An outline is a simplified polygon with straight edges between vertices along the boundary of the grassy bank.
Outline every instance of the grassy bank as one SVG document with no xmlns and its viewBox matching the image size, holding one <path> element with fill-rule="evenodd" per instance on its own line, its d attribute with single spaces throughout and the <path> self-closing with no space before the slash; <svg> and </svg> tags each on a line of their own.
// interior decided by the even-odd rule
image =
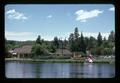
<svg viewBox="0 0 120 83">
<path fill-rule="evenodd" d="M 23 61 L 27 62 L 25 61 L 30 62 L 51 62 L 55 63 L 53 62 L 62 63 L 84 63 L 85 61 L 86 60 L 81 60 L 67 59 L 34 59 L 26 58 L 28 59 L 23 58 L 25 59 L 21 58 L 5 58 L 5 61 Z M 114 63 L 116 61 L 112 60 L 102 59 L 104 60 L 94 60 L 93 64 L 94 63 Z"/>
</svg>

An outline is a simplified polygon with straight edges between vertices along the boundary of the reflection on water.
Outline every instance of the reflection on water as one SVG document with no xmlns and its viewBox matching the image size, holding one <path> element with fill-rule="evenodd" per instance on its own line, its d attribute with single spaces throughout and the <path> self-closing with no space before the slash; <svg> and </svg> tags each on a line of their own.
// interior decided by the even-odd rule
<svg viewBox="0 0 120 83">
<path fill-rule="evenodd" d="M 104 63 L 100 64 L 96 63 L 98 64 L 92 63 L 30 63 L 26 62 L 12 61 L 7 61 L 5 64 L 5 73 L 7 78 L 111 78 L 115 76 L 115 65 L 113 64 L 102 64 Z"/>
</svg>

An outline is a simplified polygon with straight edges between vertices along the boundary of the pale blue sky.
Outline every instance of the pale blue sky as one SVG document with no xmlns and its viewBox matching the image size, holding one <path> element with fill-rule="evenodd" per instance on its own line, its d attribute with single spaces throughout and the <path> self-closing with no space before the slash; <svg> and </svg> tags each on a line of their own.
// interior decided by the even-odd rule
<svg viewBox="0 0 120 83">
<path fill-rule="evenodd" d="M 5 37 L 10 40 L 22 40 L 20 41 L 27 40 L 34 40 L 38 37 L 36 36 L 39 35 L 46 40 L 51 40 L 55 37 L 54 36 L 62 37 L 64 40 L 65 36 L 67 39 L 69 35 L 71 32 L 74 32 L 74 28 L 77 27 L 81 33 L 82 30 L 83 34 L 83 35 L 87 36 L 92 35 L 96 37 L 98 32 L 100 32 L 104 34 L 102 35 L 107 37 L 110 31 L 115 29 L 115 17 L 114 6 L 110 4 L 68 4 L 38 4 L 32 5 L 34 4 L 28 5 L 21 5 L 15 4 L 17 5 L 6 5 L 5 8 Z M 77 13 L 75 12 L 80 11 Z"/>
</svg>

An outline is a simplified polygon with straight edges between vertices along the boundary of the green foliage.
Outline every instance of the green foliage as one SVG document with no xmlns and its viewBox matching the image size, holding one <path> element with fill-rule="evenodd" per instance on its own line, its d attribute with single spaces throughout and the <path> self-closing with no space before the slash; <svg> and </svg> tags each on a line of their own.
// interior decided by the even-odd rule
<svg viewBox="0 0 120 83">
<path fill-rule="evenodd" d="M 97 47 L 97 48 L 91 50 L 91 54 L 94 55 L 110 55 L 114 54 L 114 50 L 110 48 Z"/>
<path fill-rule="evenodd" d="M 80 51 L 82 51 L 84 53 L 86 53 L 86 47 L 83 35 L 81 32 L 80 43 L 80 47 L 79 45 Z"/>
<path fill-rule="evenodd" d="M 70 49 L 73 53 L 74 49 L 74 43 L 75 45 L 74 40 L 74 34 L 72 32 L 69 37 L 69 43 Z"/>
<path fill-rule="evenodd" d="M 113 54 L 113 52 L 111 48 L 104 48 L 104 54 L 102 55 L 109 55 Z"/>
<path fill-rule="evenodd" d="M 88 37 L 84 37 L 86 48 L 87 50 L 87 46 L 89 45 L 89 38 Z"/>
<path fill-rule="evenodd" d="M 52 53 L 54 53 L 56 51 L 56 47 L 52 44 L 51 44 L 47 46 L 47 50 Z"/>
<path fill-rule="evenodd" d="M 86 53 L 82 52 L 80 52 L 81 56 L 83 57 L 87 56 Z"/>
<path fill-rule="evenodd" d="M 115 35 L 114 31 L 111 31 L 109 36 L 108 39 L 109 41 L 114 42 L 115 40 Z"/>
<path fill-rule="evenodd" d="M 35 44 L 32 48 L 32 54 L 34 55 L 38 55 L 36 56 L 44 54 L 44 50 L 43 46 L 39 44 Z"/>
<path fill-rule="evenodd" d="M 81 51 L 85 53 L 86 51 L 86 45 L 87 41 L 86 43 L 85 40 L 82 33 L 81 32 L 81 37 L 79 37 L 79 32 L 77 27 L 76 27 L 73 35 L 73 33 L 70 34 L 69 39 L 70 49 L 73 53 L 74 51 L 77 52 Z"/>
<path fill-rule="evenodd" d="M 79 35 L 79 31 L 77 27 L 76 27 L 73 34 L 72 32 L 69 36 L 68 41 L 65 37 L 65 40 L 61 40 L 56 36 L 53 41 L 44 41 L 43 38 L 42 40 L 40 35 L 38 35 L 38 36 L 36 40 L 37 41 L 21 41 L 23 42 L 10 40 L 5 39 L 5 52 L 7 53 L 9 50 L 20 47 L 24 45 L 33 45 L 32 52 L 33 54 L 37 56 L 38 55 L 46 55 L 50 53 L 54 53 L 56 50 L 56 49 L 60 48 L 61 50 L 61 48 L 68 49 L 73 52 L 81 52 L 81 55 L 86 56 L 86 50 L 90 50 L 91 52 L 91 54 L 96 55 L 108 55 L 115 54 L 115 34 L 112 30 L 110 33 L 109 37 L 107 38 L 104 37 L 103 41 L 102 38 L 100 31 L 96 40 L 95 38 L 91 36 L 89 37 L 85 37 L 83 36 L 84 34 Z"/>
<path fill-rule="evenodd" d="M 32 45 L 36 42 L 34 41 L 17 41 L 9 40 L 5 40 L 5 45 L 9 51 L 10 50 L 16 48 L 18 48 L 25 45 Z"/>
<path fill-rule="evenodd" d="M 79 32 L 77 27 L 76 26 L 74 33 L 75 41 L 77 41 L 79 37 Z"/>
<path fill-rule="evenodd" d="M 82 32 L 79 38 L 79 33 L 77 32 L 79 32 L 77 27 L 76 26 L 74 33 L 71 33 L 69 37 L 69 47 L 72 52 L 81 52 L 86 53 L 86 49 L 89 50 L 91 49 L 91 53 L 94 55 L 105 55 L 114 53 L 113 49 L 112 51 L 111 49 L 115 46 L 113 41 L 109 41 L 104 37 L 104 40 L 102 40 L 102 36 L 100 32 L 99 33 L 97 39 L 97 41 L 94 37 L 90 36 L 90 38 L 86 37 L 83 37 L 83 36 Z M 111 39 L 112 40 L 114 39 L 113 34 L 113 33 L 112 31 L 110 36 L 112 37 L 110 37 Z M 105 49 L 108 48 L 110 49 Z"/>
<path fill-rule="evenodd" d="M 39 44 L 43 43 L 41 41 L 41 36 L 39 34 L 37 40 L 36 38 L 36 43 Z"/>
<path fill-rule="evenodd" d="M 53 53 L 56 51 L 55 46 L 52 45 L 50 49 L 48 50 Z"/>
<path fill-rule="evenodd" d="M 79 36 L 79 31 L 77 27 L 76 27 L 74 31 L 74 51 L 79 51 L 80 50 L 79 45 L 80 47 L 80 42 L 82 42 L 78 39 L 80 39 Z"/>
<path fill-rule="evenodd" d="M 43 56 L 48 55 L 51 51 L 52 53 L 56 51 L 56 48 L 54 44 L 53 46 L 53 42 L 47 41 L 42 40 L 42 42 L 40 39 L 40 41 L 41 43 L 36 42 L 36 43 L 32 48 L 32 52 L 33 56 L 40 57 L 38 56 Z M 39 39 L 38 37 L 36 41 L 38 41 Z"/>
<path fill-rule="evenodd" d="M 65 40 L 63 42 L 63 48 L 66 49 L 68 48 L 68 42 L 65 37 Z"/>
<path fill-rule="evenodd" d="M 102 54 L 101 51 L 102 53 L 102 48 L 101 47 L 97 47 L 96 49 L 96 53 L 97 55 L 101 55 Z"/>
<path fill-rule="evenodd" d="M 109 41 L 104 41 L 102 45 L 103 45 L 104 48 L 111 48 L 112 49 L 115 45 L 115 43 L 108 40 Z"/>
<path fill-rule="evenodd" d="M 53 45 L 54 45 L 56 49 L 59 47 L 59 41 L 57 37 L 54 37 Z"/>
<path fill-rule="evenodd" d="M 96 55 L 97 49 L 96 48 L 92 48 L 91 50 L 91 54 L 94 55 Z"/>
<path fill-rule="evenodd" d="M 97 38 L 97 42 L 98 46 L 101 46 L 102 44 L 102 37 L 100 31 Z"/>
<path fill-rule="evenodd" d="M 70 43 L 69 47 L 70 45 L 70 49 L 72 52 L 77 51 L 75 52 L 82 50 L 80 48 L 80 44 L 81 40 L 80 40 L 78 28 L 76 27 L 73 34 L 72 32 L 69 37 L 69 45 Z"/>
<path fill-rule="evenodd" d="M 91 48 L 95 48 L 97 45 L 96 39 L 94 37 L 90 36 L 89 43 L 89 47 Z"/>
</svg>

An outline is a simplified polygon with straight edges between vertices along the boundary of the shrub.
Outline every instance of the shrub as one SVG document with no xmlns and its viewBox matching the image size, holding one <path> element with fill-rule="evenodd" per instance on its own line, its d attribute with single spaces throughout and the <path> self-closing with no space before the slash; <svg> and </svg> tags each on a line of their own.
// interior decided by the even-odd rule
<svg viewBox="0 0 120 83">
<path fill-rule="evenodd" d="M 80 52 L 81 56 L 83 57 L 87 56 L 84 52 Z"/>
<path fill-rule="evenodd" d="M 47 54 L 47 52 L 46 52 L 44 47 L 43 46 L 39 44 L 35 44 L 32 48 L 32 53 L 33 55 L 37 55 L 38 57 L 38 55 Z"/>
</svg>

